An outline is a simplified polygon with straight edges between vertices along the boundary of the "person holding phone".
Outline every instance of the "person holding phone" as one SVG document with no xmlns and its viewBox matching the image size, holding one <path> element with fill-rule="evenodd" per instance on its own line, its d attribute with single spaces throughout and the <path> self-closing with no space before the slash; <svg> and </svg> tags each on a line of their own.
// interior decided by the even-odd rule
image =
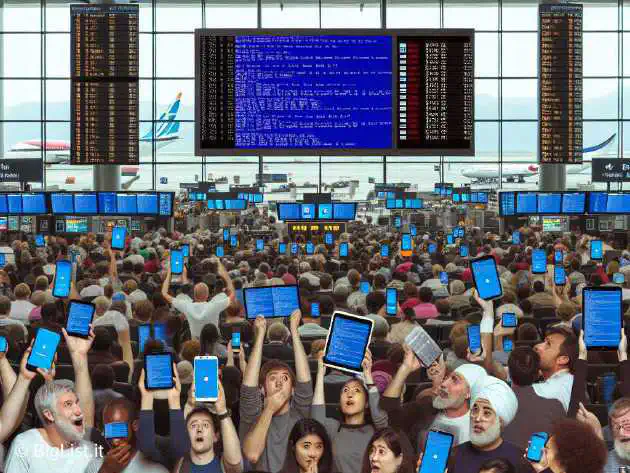
<svg viewBox="0 0 630 473">
<path fill-rule="evenodd" d="M 271 359 L 261 368 L 262 352 L 267 324 L 266 320 L 260 316 L 255 319 L 254 324 L 255 337 L 253 347 L 244 373 L 240 401 L 240 422 L 239 431 L 245 458 L 252 463 L 254 469 L 265 471 L 278 471 L 282 468 L 287 446 L 285 439 L 289 436 L 293 424 L 302 418 L 309 417 L 313 396 L 312 381 L 307 356 L 298 331 L 302 315 L 300 310 L 295 310 L 290 317 L 290 331 L 292 336 L 296 370 L 294 374 L 292 369 L 284 362 Z M 278 416 L 282 416 L 283 421 L 278 421 Z"/>
<path fill-rule="evenodd" d="M 323 425 L 313 419 L 300 419 L 293 427 L 289 436 L 287 448 L 287 456 L 283 467 L 280 473 L 333 473 L 333 466 L 332 443 Z"/>
<path fill-rule="evenodd" d="M 310 416 L 324 425 L 333 445 L 335 467 L 334 471 L 340 473 L 353 473 L 360 462 L 366 448 L 375 431 L 387 427 L 388 423 L 387 413 L 379 408 L 380 395 L 372 377 L 372 356 L 368 348 L 362 363 L 363 381 L 357 378 L 352 378 L 342 385 L 339 402 L 341 413 L 341 422 L 337 420 L 326 416 L 324 385 L 325 366 L 322 357 L 318 361 L 318 368 L 312 407 Z"/>
</svg>

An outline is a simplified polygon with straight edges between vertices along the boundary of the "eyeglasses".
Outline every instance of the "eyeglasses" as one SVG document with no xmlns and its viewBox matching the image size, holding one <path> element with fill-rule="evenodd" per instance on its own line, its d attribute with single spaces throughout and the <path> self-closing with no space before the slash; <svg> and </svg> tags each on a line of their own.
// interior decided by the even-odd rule
<svg viewBox="0 0 630 473">
<path fill-rule="evenodd" d="M 211 423 L 209 422 L 195 422 L 190 425 L 190 426 L 192 429 L 197 430 L 201 428 L 203 430 L 209 430 L 211 427 Z"/>
</svg>

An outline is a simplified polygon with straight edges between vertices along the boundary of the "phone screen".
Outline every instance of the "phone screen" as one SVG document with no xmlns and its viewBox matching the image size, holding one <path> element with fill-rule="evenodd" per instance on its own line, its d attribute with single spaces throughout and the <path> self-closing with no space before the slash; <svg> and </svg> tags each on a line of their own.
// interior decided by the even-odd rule
<svg viewBox="0 0 630 473">
<path fill-rule="evenodd" d="M 499 278 L 495 261 L 493 257 L 483 257 L 472 262 L 472 271 L 474 282 L 480 297 L 485 300 L 493 299 L 502 295 L 502 289 Z"/>
<path fill-rule="evenodd" d="M 361 281 L 360 284 L 360 288 L 361 292 L 365 294 L 369 294 L 370 290 L 370 285 L 368 281 Z"/>
<path fill-rule="evenodd" d="M 530 443 L 527 452 L 527 459 L 533 462 L 540 462 L 542 458 L 543 453 L 546 443 L 546 438 L 538 434 L 533 434 L 530 439 Z"/>
<path fill-rule="evenodd" d="M 230 238 L 230 246 L 233 247 L 237 247 L 238 245 L 238 236 L 236 235 L 231 235 Z"/>
<path fill-rule="evenodd" d="M 512 243 L 515 244 L 520 244 L 520 232 L 515 231 L 512 235 Z"/>
<path fill-rule="evenodd" d="M 380 251 L 381 257 L 389 257 L 389 245 L 385 244 L 384 244 L 381 245 L 381 249 Z"/>
<path fill-rule="evenodd" d="M 225 241 L 229 241 L 230 237 L 230 230 L 226 228 L 223 231 L 223 240 Z"/>
<path fill-rule="evenodd" d="M 240 349 L 241 341 L 241 336 L 240 332 L 232 332 L 231 343 L 233 350 L 237 350 Z"/>
<path fill-rule="evenodd" d="M 410 225 L 410 232 L 411 236 L 416 236 L 417 234 L 417 230 L 415 226 L 416 225 Z"/>
<path fill-rule="evenodd" d="M 70 301 L 68 312 L 68 318 L 66 328 L 67 332 L 72 335 L 76 335 L 82 337 L 87 337 L 89 334 L 90 326 L 94 315 L 95 309 L 94 305 L 75 301 Z"/>
<path fill-rule="evenodd" d="M 159 340 L 165 343 L 167 343 L 166 323 L 154 323 L 153 328 L 154 334 L 154 338 L 155 340 Z"/>
<path fill-rule="evenodd" d="M 307 255 L 312 255 L 314 252 L 314 246 L 312 242 L 307 242 L 306 247 L 306 251 Z"/>
<path fill-rule="evenodd" d="M 557 264 L 554 268 L 554 279 L 555 285 L 560 286 L 565 285 L 566 283 L 566 275 L 564 266 L 558 265 Z"/>
<path fill-rule="evenodd" d="M 53 292 L 53 297 L 64 298 L 69 296 L 71 287 L 72 275 L 72 263 L 65 260 L 61 260 L 56 263 L 55 277 L 54 281 Z"/>
<path fill-rule="evenodd" d="M 428 431 L 425 448 L 419 473 L 442 473 L 446 470 L 451 449 L 453 442 L 453 435 L 447 433 L 435 431 Z"/>
<path fill-rule="evenodd" d="M 61 338 L 59 334 L 44 328 L 38 329 L 32 350 L 27 362 L 27 365 L 35 368 L 41 368 L 47 370 L 51 368 L 57 348 Z"/>
<path fill-rule="evenodd" d="M 448 245 L 452 245 L 454 243 L 454 239 L 452 238 L 454 238 L 452 234 L 448 234 L 450 235 L 447 235 L 447 243 Z"/>
<path fill-rule="evenodd" d="M 297 243 L 292 243 L 291 246 L 291 254 L 296 255 L 298 254 L 298 250 L 299 248 Z"/>
<path fill-rule="evenodd" d="M 112 249 L 119 250 L 125 250 L 126 231 L 127 231 L 126 227 L 119 226 L 115 226 L 112 231 L 112 240 L 111 245 Z"/>
<path fill-rule="evenodd" d="M 507 353 L 511 352 L 513 349 L 513 341 L 510 339 L 506 337 L 504 338 L 503 339 L 503 351 Z"/>
<path fill-rule="evenodd" d="M 212 401 L 218 399 L 218 359 L 215 357 L 197 357 L 194 361 L 195 391 L 196 400 L 201 401 Z"/>
<path fill-rule="evenodd" d="M 348 257 L 348 243 L 346 242 L 344 242 L 340 244 L 339 253 L 340 253 L 340 257 Z"/>
<path fill-rule="evenodd" d="M 3 268 L 6 264 L 6 258 L 4 253 L 0 253 L 0 268 Z"/>
<path fill-rule="evenodd" d="M 386 311 L 387 315 L 391 315 L 392 316 L 397 315 L 397 304 L 398 294 L 396 288 L 387 288 L 386 293 Z"/>
<path fill-rule="evenodd" d="M 478 352 L 481 350 L 481 346 L 480 325 L 469 325 L 467 331 L 468 329 L 468 340 L 469 348 L 472 353 Z"/>
<path fill-rule="evenodd" d="M 502 315 L 502 326 L 508 328 L 513 328 L 517 327 L 517 318 L 515 313 L 511 312 L 504 312 Z"/>
<path fill-rule="evenodd" d="M 613 274 L 613 283 L 618 284 L 624 284 L 625 282 L 625 275 L 622 273 L 621 273 L 618 272 Z"/>
<path fill-rule="evenodd" d="M 411 235 L 409 234 L 403 234 L 402 237 L 401 245 L 401 249 L 404 251 L 411 251 L 412 249 L 412 242 Z"/>
<path fill-rule="evenodd" d="M 190 255 L 190 245 L 188 244 L 184 244 L 181 248 L 184 258 L 188 258 Z"/>
<path fill-rule="evenodd" d="M 400 228 L 401 226 L 401 217 L 398 216 L 394 218 L 394 227 L 396 228 Z"/>
<path fill-rule="evenodd" d="M 45 245 L 45 240 L 43 235 L 39 234 L 37 234 L 35 239 L 35 243 L 37 247 L 44 247 Z"/>
<path fill-rule="evenodd" d="M 449 277 L 448 279 L 448 275 L 445 271 L 441 271 L 443 272 L 440 272 L 440 280 L 441 284 L 446 285 L 448 285 Z"/>
<path fill-rule="evenodd" d="M 112 422 L 114 423 L 104 424 L 104 434 L 106 439 L 127 438 L 128 436 L 128 424 L 124 422 Z"/>
<path fill-rule="evenodd" d="M 325 236 L 325 244 L 328 245 L 333 245 L 334 243 L 334 238 L 332 233 L 326 233 Z"/>
<path fill-rule="evenodd" d="M 217 246 L 215 250 L 215 255 L 218 257 L 224 257 L 224 247 L 222 246 Z"/>
<path fill-rule="evenodd" d="M 143 324 L 138 326 L 138 336 L 139 352 L 142 353 L 144 352 L 144 347 L 147 340 L 151 337 L 150 330 L 150 324 Z"/>
<path fill-rule="evenodd" d="M 461 245 L 459 248 L 460 257 L 468 257 L 469 255 L 469 249 L 467 245 Z"/>
<path fill-rule="evenodd" d="M 590 244 L 591 254 L 591 259 L 594 260 L 599 260 L 603 259 L 603 255 L 602 242 L 601 240 L 591 240 Z"/>
<path fill-rule="evenodd" d="M 171 268 L 171 273 L 177 275 L 182 274 L 183 270 L 184 262 L 184 258 L 182 250 L 171 250 L 170 262 Z"/>
<path fill-rule="evenodd" d="M 286 247 L 287 249 L 286 243 L 279 243 L 278 252 L 282 254 L 286 253 Z"/>
<path fill-rule="evenodd" d="M 311 305 L 311 317 L 319 317 L 320 315 L 320 307 L 319 302 L 312 302 Z"/>
<path fill-rule="evenodd" d="M 546 253 L 544 249 L 534 249 L 532 253 L 532 273 L 537 274 L 545 274 L 547 267 L 547 262 Z"/>
<path fill-rule="evenodd" d="M 8 346 L 6 337 L 2 336 L 0 336 L 0 352 L 1 352 L 5 353 L 8 349 Z"/>
<path fill-rule="evenodd" d="M 562 250 L 555 250 L 554 255 L 554 263 L 557 264 L 562 264 L 563 262 L 563 254 Z"/>
<path fill-rule="evenodd" d="M 149 389 L 169 389 L 173 387 L 173 375 L 172 357 L 170 353 L 162 354 L 150 354 L 145 356 L 145 361 L 146 387 Z"/>
</svg>

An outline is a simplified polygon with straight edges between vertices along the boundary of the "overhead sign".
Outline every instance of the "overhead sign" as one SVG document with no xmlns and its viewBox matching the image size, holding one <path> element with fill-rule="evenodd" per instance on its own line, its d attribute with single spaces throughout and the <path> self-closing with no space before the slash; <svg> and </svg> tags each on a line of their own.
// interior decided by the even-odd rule
<svg viewBox="0 0 630 473">
<path fill-rule="evenodd" d="M 287 222 L 289 237 L 293 240 L 300 234 L 304 234 L 308 238 L 330 232 L 336 237 L 345 232 L 346 230 L 346 224 L 338 222 Z"/>
<path fill-rule="evenodd" d="M 592 182 L 630 182 L 630 159 L 592 159 Z"/>
<path fill-rule="evenodd" d="M 0 162 L 0 182 L 42 182 L 43 178 L 43 163 L 41 159 L 2 159 Z"/>
</svg>

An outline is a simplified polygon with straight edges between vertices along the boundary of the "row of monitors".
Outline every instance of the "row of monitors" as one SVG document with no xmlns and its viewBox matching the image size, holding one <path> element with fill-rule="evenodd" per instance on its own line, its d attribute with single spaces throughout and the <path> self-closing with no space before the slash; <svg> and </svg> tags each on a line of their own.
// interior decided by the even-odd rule
<svg viewBox="0 0 630 473">
<path fill-rule="evenodd" d="M 423 200 L 418 198 L 412 199 L 389 199 L 389 197 L 386 201 L 386 209 L 423 209 Z"/>
<path fill-rule="evenodd" d="M 35 221 L 33 216 L 0 216 L 0 232 L 24 231 L 32 234 L 35 230 Z M 56 218 L 55 225 L 57 233 L 88 233 L 89 229 L 89 222 L 88 217 L 73 217 L 68 216 Z M 132 227 L 134 226 L 132 221 Z"/>
<path fill-rule="evenodd" d="M 264 197 L 262 193 L 249 193 L 241 192 L 236 195 L 235 200 L 244 200 L 249 203 L 263 203 Z M 188 199 L 191 201 L 207 201 L 226 200 L 224 199 L 208 199 L 207 193 L 201 192 L 188 192 Z"/>
<path fill-rule="evenodd" d="M 211 199 L 207 201 L 207 208 L 213 210 L 220 210 L 233 211 L 246 210 L 249 201 L 242 199 Z"/>
<path fill-rule="evenodd" d="M 488 192 L 470 192 L 466 191 L 462 192 L 458 191 L 454 191 L 452 195 L 452 201 L 455 203 L 471 203 L 488 204 Z"/>
<path fill-rule="evenodd" d="M 115 192 L 88 192 L 84 193 L 62 192 L 36 192 L 34 193 L 0 193 L 0 214 L 17 215 L 43 215 L 47 214 L 60 215 L 134 215 L 170 217 L 173 213 L 173 200 L 174 194 L 170 192 L 149 192 L 137 193 Z"/>
<path fill-rule="evenodd" d="M 499 210 L 501 216 L 527 215 L 551 215 L 564 214 L 568 215 L 593 214 L 630 214 L 630 193 L 619 193 L 597 192 L 501 192 L 499 199 Z"/>
<path fill-rule="evenodd" d="M 280 221 L 321 220 L 328 220 L 351 221 L 355 220 L 356 214 L 356 202 L 334 202 L 332 203 L 278 203 L 278 217 Z"/>
</svg>

